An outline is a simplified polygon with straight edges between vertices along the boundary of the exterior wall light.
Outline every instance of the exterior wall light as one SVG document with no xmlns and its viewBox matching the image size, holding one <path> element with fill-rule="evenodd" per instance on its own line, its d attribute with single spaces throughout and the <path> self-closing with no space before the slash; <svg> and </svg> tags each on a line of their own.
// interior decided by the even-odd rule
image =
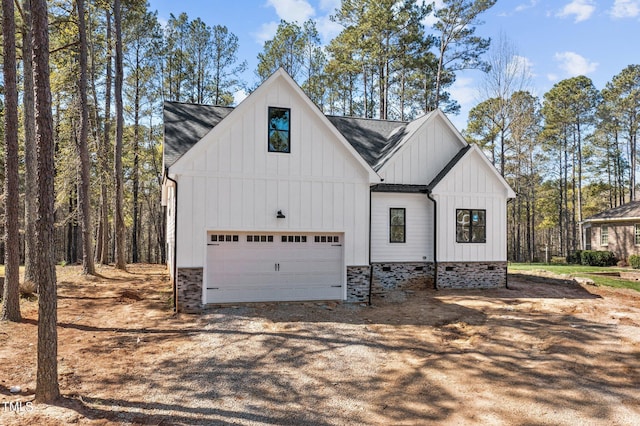
<svg viewBox="0 0 640 426">
<path fill-rule="evenodd" d="M 283 214 L 282 210 L 278 210 L 277 213 L 276 217 L 279 219 L 283 219 L 287 217 Z"/>
</svg>

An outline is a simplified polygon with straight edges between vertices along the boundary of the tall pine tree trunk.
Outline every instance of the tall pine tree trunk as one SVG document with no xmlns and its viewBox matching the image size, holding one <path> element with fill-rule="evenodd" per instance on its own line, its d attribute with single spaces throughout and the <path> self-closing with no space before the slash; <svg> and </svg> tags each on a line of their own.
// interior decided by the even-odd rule
<svg viewBox="0 0 640 426">
<path fill-rule="evenodd" d="M 99 247 L 96 251 L 100 255 L 97 255 L 97 260 L 102 264 L 108 264 L 109 260 L 109 209 L 107 183 L 110 172 L 108 161 L 110 148 L 111 116 L 112 72 L 112 48 L 111 13 L 108 4 L 106 7 L 106 40 L 107 46 L 106 63 L 105 96 L 105 106 L 104 129 L 103 142 L 100 147 L 99 163 L 101 191 L 100 200 L 101 204 L 100 211 L 99 229 L 98 231 L 99 237 L 97 243 Z"/>
<path fill-rule="evenodd" d="M 54 140 L 50 85 L 48 21 L 46 0 L 32 0 L 33 53 L 37 155 L 37 185 L 36 268 L 36 281 L 39 287 L 37 368 L 35 400 L 42 403 L 49 403 L 56 400 L 60 395 L 57 372 L 57 290 L 54 251 Z"/>
<path fill-rule="evenodd" d="M 78 196 L 78 203 L 82 237 L 82 270 L 83 274 L 95 275 L 92 240 L 92 225 L 90 213 L 90 164 L 88 144 L 89 120 L 87 94 L 87 43 L 85 17 L 84 0 L 76 0 L 78 16 L 79 48 L 80 52 L 79 59 L 79 79 L 78 86 L 79 90 L 80 126 L 76 147 L 80 161 L 80 178 Z"/>
<path fill-rule="evenodd" d="M 136 57 L 134 91 L 134 138 L 133 143 L 134 155 L 133 168 L 132 172 L 133 176 L 133 218 L 132 241 L 132 263 L 138 263 L 139 259 L 139 229 L 140 215 L 138 202 L 139 196 L 139 133 L 140 93 L 140 85 L 139 72 L 140 68 L 139 59 L 139 53 L 136 49 Z"/>
<path fill-rule="evenodd" d="M 36 244 L 35 238 L 36 200 L 37 189 L 36 174 L 36 154 L 34 98 L 32 52 L 31 5 L 31 0 L 23 0 L 22 7 L 24 22 L 22 35 L 23 73 L 23 80 L 24 90 L 23 95 L 24 119 L 25 183 L 25 258 L 24 281 L 36 283 L 34 267 L 35 248 Z"/>
<path fill-rule="evenodd" d="M 115 218 L 115 266 L 119 269 L 126 269 L 125 250 L 125 228 L 123 210 L 123 168 L 122 159 L 123 127 L 124 123 L 123 114 L 122 89 L 123 81 L 122 25 L 120 0 L 114 0 L 114 14 L 116 45 L 115 97 L 116 113 L 116 138 L 114 154 L 115 198 L 114 214 Z"/>
<path fill-rule="evenodd" d="M 19 293 L 19 265 L 20 261 L 19 226 L 19 183 L 18 160 L 18 91 L 16 71 L 16 46 L 14 8 L 13 0 L 2 0 L 3 24 L 3 43 L 4 55 L 3 59 L 4 93 L 5 106 L 4 111 L 4 144 L 5 150 L 4 213 L 5 278 L 2 307 L 0 320 L 21 321 Z"/>
</svg>

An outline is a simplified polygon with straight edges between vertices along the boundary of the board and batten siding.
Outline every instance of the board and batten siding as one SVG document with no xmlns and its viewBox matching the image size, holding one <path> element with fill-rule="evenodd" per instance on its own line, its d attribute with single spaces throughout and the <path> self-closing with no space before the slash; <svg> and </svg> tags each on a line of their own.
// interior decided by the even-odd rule
<svg viewBox="0 0 640 426">
<path fill-rule="evenodd" d="M 492 165 L 479 156 L 484 155 L 474 146 L 434 189 L 432 195 L 437 203 L 437 257 L 438 262 L 459 261 L 479 262 L 488 261 L 506 261 L 507 257 L 506 237 L 507 227 L 507 202 L 508 198 L 515 195 L 500 179 L 498 174 L 489 169 Z M 456 209 L 479 209 L 486 210 L 486 243 L 456 243 Z"/>
<path fill-rule="evenodd" d="M 371 259 L 372 263 L 397 262 L 418 262 L 433 261 L 433 202 L 428 199 L 426 194 L 388 193 L 384 192 L 372 192 L 371 197 L 372 210 L 371 217 L 372 224 L 371 239 Z M 390 208 L 405 208 L 405 235 L 406 239 L 405 243 L 393 243 L 389 242 L 390 217 Z"/>
<path fill-rule="evenodd" d="M 460 137 L 449 124 L 446 117 L 439 111 L 435 111 L 411 124 L 415 128 L 409 130 L 412 134 L 393 156 L 378 172 L 383 181 L 388 184 L 411 184 L 428 185 L 466 143 Z"/>
<path fill-rule="evenodd" d="M 178 179 L 178 200 L 180 212 L 178 216 L 178 267 L 203 267 L 205 262 L 207 231 L 304 232 L 343 232 L 345 243 L 344 257 L 347 265 L 368 264 L 369 196 L 369 172 L 337 137 L 313 106 L 303 99 L 289 83 L 281 78 L 276 78 L 268 87 L 264 86 L 243 102 L 188 152 L 189 157 L 180 159 L 169 171 Z M 291 153 L 268 153 L 267 148 L 267 115 L 269 106 L 290 108 Z M 276 219 L 276 213 L 280 210 L 286 215 L 286 219 Z"/>
<path fill-rule="evenodd" d="M 171 182 L 166 182 L 163 187 L 163 205 L 166 206 L 166 254 L 167 264 L 171 278 L 173 278 L 174 270 L 173 268 L 174 264 L 174 253 L 175 231 L 175 185 Z"/>
</svg>

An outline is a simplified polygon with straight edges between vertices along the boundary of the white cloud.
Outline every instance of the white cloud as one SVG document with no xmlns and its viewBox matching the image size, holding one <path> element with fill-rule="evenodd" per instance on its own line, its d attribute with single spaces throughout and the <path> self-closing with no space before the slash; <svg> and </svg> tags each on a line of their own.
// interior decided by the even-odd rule
<svg viewBox="0 0 640 426">
<path fill-rule="evenodd" d="M 305 0 L 267 0 L 267 5 L 274 7 L 275 11 L 279 18 L 288 22 L 297 22 L 301 24 L 311 18 L 315 13 L 314 8 Z"/>
<path fill-rule="evenodd" d="M 431 13 L 425 17 L 422 21 L 422 23 L 425 27 L 426 28 L 431 28 L 437 21 L 437 19 L 433 13 Z"/>
<path fill-rule="evenodd" d="M 165 30 L 166 29 L 168 24 L 168 20 L 163 17 L 159 16 L 158 17 L 158 22 L 163 30 Z"/>
<path fill-rule="evenodd" d="M 616 19 L 625 18 L 634 18 L 640 16 L 640 0 L 615 0 L 613 6 L 609 12 L 612 18 Z"/>
<path fill-rule="evenodd" d="M 341 4 L 341 0 L 320 0 L 319 4 L 319 8 L 324 11 L 326 11 L 330 13 L 334 13 L 336 9 L 340 8 Z"/>
<path fill-rule="evenodd" d="M 262 45 L 268 40 L 272 39 L 276 34 L 279 23 L 277 22 L 270 22 L 262 24 L 258 32 L 252 33 L 252 34 L 257 44 Z"/>
<path fill-rule="evenodd" d="M 453 84 L 448 90 L 452 99 L 456 100 L 461 105 L 461 109 L 464 110 L 475 104 L 478 97 L 478 92 L 473 78 L 467 77 L 458 77 Z"/>
<path fill-rule="evenodd" d="M 521 12 L 534 7 L 537 5 L 538 1 L 539 0 L 531 0 L 527 3 L 524 3 L 517 6 L 516 5 L 515 12 Z"/>
<path fill-rule="evenodd" d="M 330 20 L 330 15 L 326 15 L 316 19 L 316 26 L 321 38 L 325 43 L 334 38 L 343 30 L 343 27 L 339 24 Z"/>
<path fill-rule="evenodd" d="M 435 0 L 434 3 L 434 7 L 433 11 L 422 20 L 422 24 L 427 28 L 431 28 L 437 21 L 437 19 L 434 12 L 439 9 L 443 8 L 445 5 L 443 1 L 444 0 Z"/>
<path fill-rule="evenodd" d="M 582 56 L 574 52 L 561 52 L 555 54 L 554 58 L 559 64 L 559 68 L 563 70 L 569 77 L 573 77 L 582 75 L 586 75 L 596 70 L 599 64 L 596 62 L 590 62 Z"/>
<path fill-rule="evenodd" d="M 555 82 L 559 80 L 559 76 L 556 74 L 552 73 L 548 73 L 547 75 L 547 79 L 552 82 Z"/>
<path fill-rule="evenodd" d="M 575 23 L 577 23 L 589 19 L 595 10 L 595 7 L 592 0 L 573 0 L 568 4 L 556 15 L 560 17 L 565 17 L 575 15 Z"/>
<path fill-rule="evenodd" d="M 531 78 L 535 77 L 535 74 L 533 72 L 533 64 L 528 58 L 523 56 L 514 55 L 511 62 L 508 67 L 512 70 L 520 72 L 526 76 L 526 77 Z"/>
<path fill-rule="evenodd" d="M 234 104 L 237 105 L 241 103 L 248 95 L 248 94 L 245 90 L 241 89 L 240 89 L 233 94 L 234 98 Z"/>
</svg>

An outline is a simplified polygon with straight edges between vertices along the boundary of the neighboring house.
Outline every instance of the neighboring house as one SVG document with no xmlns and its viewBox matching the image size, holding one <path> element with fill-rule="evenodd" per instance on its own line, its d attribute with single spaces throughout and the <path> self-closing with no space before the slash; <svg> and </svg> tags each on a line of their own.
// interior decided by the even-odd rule
<svg viewBox="0 0 640 426">
<path fill-rule="evenodd" d="M 383 294 L 391 289 L 431 283 L 438 288 L 482 288 L 506 286 L 506 202 L 516 195 L 476 145 L 469 145 L 439 109 L 410 122 L 403 122 L 324 116 L 286 72 L 280 69 L 235 108 L 165 102 L 163 205 L 167 206 L 168 264 L 174 284 L 176 307 L 182 311 L 196 311 L 208 304 L 266 301 L 326 300 L 367 301 L 372 294 Z"/>
<path fill-rule="evenodd" d="M 626 261 L 631 254 L 640 254 L 640 201 L 633 201 L 626 204 L 607 210 L 585 219 L 582 223 L 584 247 L 585 250 L 595 250 L 610 251 L 614 253 L 617 259 Z"/>
</svg>

